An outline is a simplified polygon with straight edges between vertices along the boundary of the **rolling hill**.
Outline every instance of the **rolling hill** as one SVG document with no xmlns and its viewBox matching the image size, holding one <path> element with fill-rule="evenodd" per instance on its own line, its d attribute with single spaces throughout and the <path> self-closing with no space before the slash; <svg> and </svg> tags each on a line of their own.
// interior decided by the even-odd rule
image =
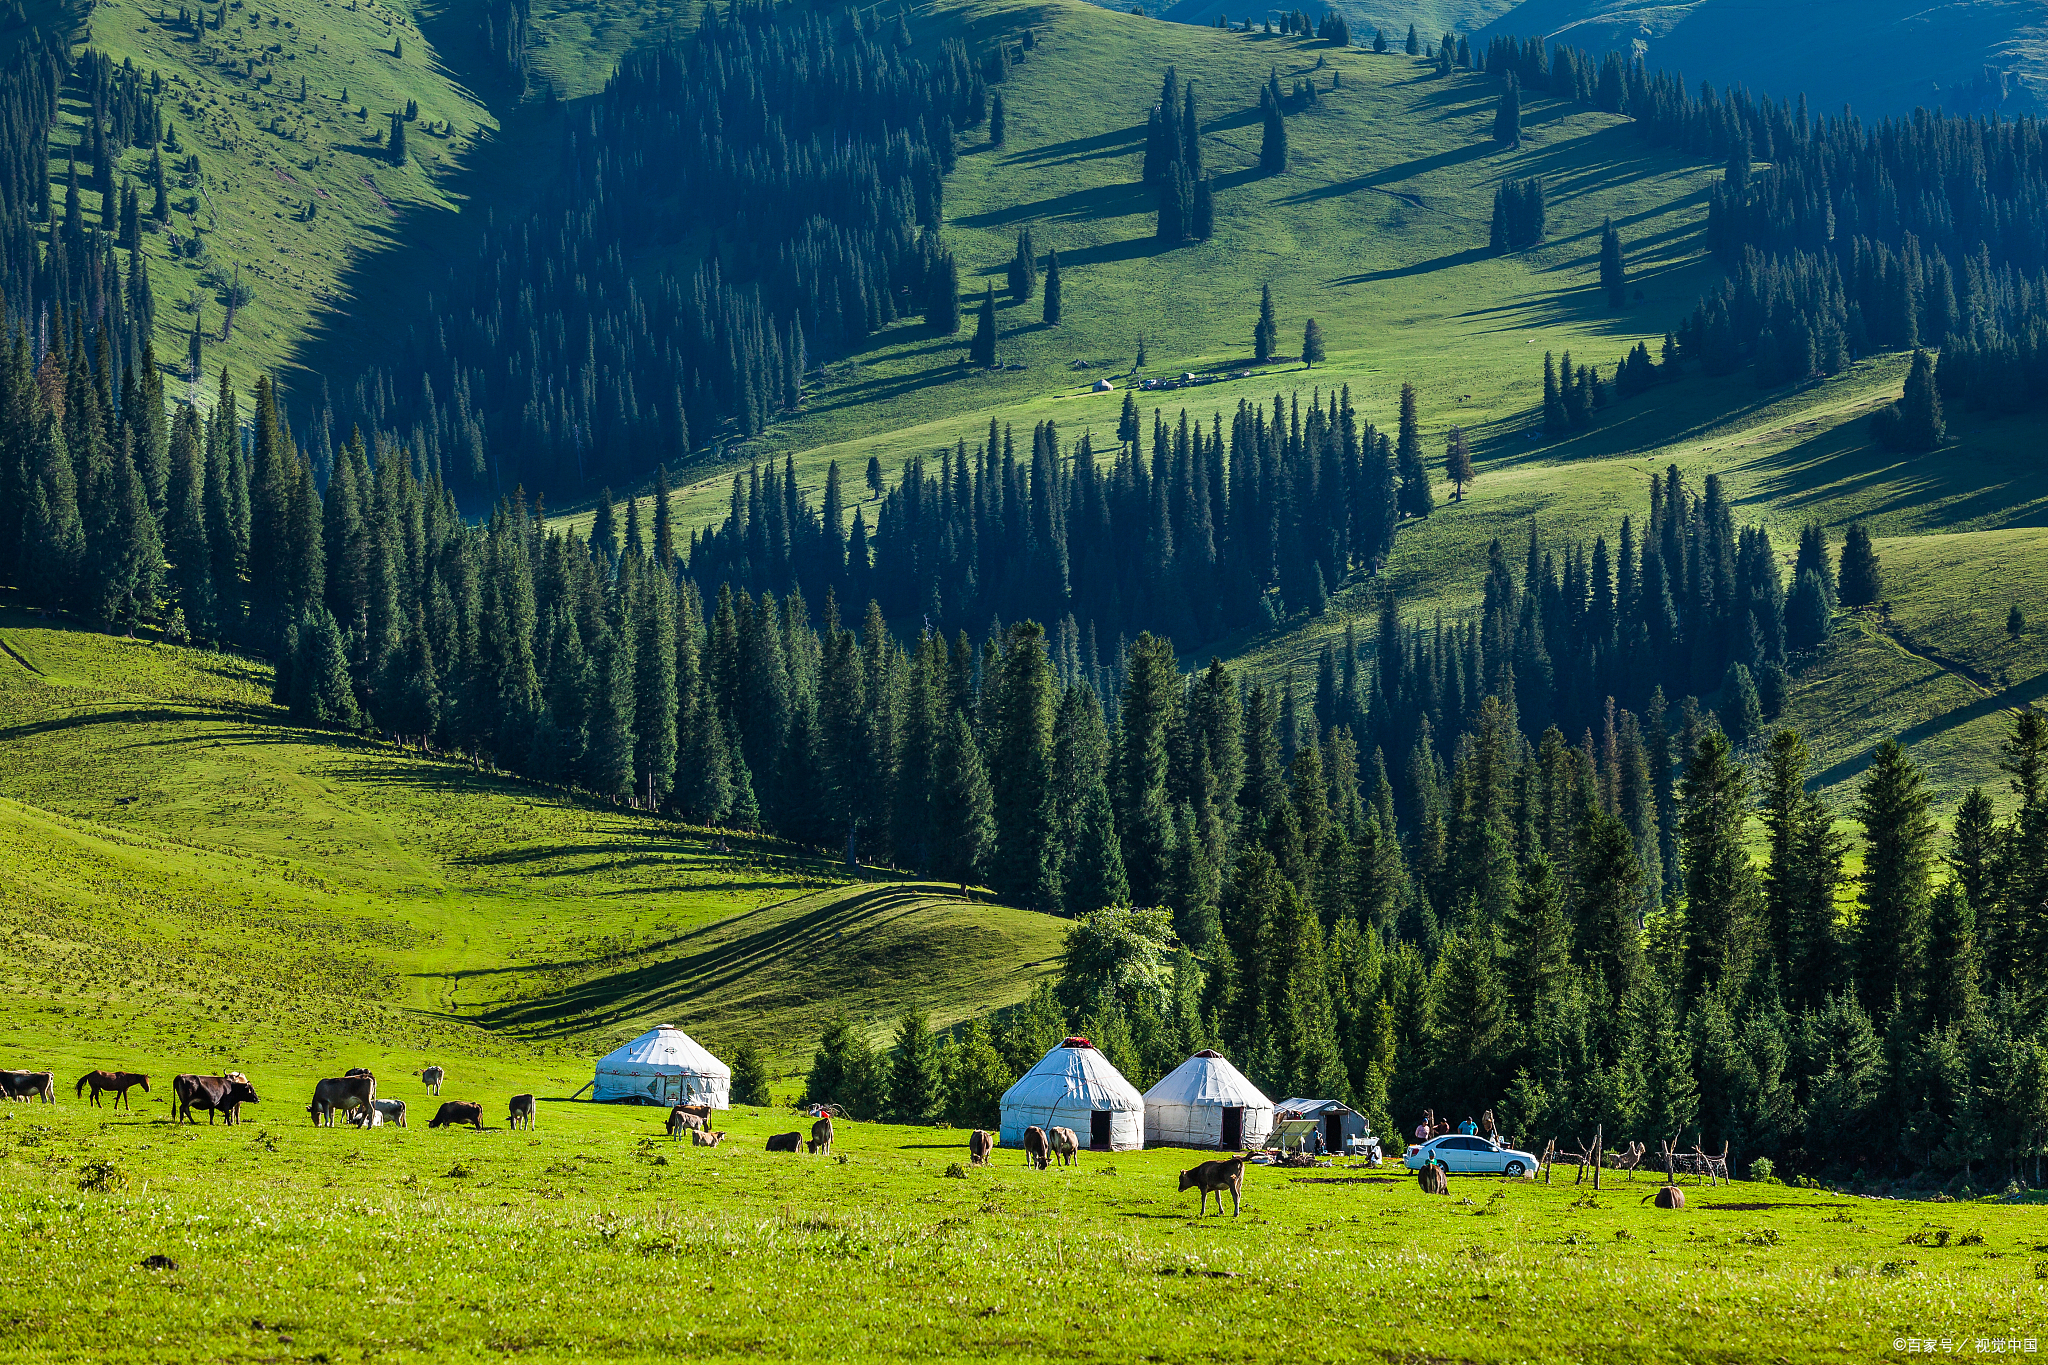
<svg viewBox="0 0 2048 1365">
<path fill-rule="evenodd" d="M 956 889 L 890 881 L 849 881 L 836 866 L 765 842 L 717 852 L 709 835 L 388 745 L 289 728 L 268 700 L 268 670 L 228 656 L 84 632 L 8 607 L 0 621 L 0 931 L 16 960 L 6 1017 L 11 1048 L 82 1067 L 118 1039 L 149 1036 L 160 1067 L 209 1071 L 252 1056 L 312 1073 L 343 1051 L 401 1071 L 448 1056 L 475 1078 L 522 1066 L 568 1080 L 590 1057 L 655 1022 L 675 1022 L 717 1048 L 755 1041 L 781 1073 L 801 1068 L 819 1029 L 839 1012 L 880 1030 L 912 1002 L 946 1025 L 1020 999 L 1057 959 L 1065 926 L 1051 917 L 960 900 Z"/>
</svg>

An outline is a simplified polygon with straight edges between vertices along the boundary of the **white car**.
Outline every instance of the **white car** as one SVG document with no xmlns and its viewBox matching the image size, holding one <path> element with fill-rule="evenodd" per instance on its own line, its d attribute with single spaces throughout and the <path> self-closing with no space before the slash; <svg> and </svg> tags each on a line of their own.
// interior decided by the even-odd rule
<svg viewBox="0 0 2048 1365">
<path fill-rule="evenodd" d="M 1405 1158 L 1406 1168 L 1418 1170 L 1433 1160 L 1440 1162 L 1450 1174 L 1495 1175 L 1521 1179 L 1537 1171 L 1539 1159 L 1530 1153 L 1499 1145 L 1483 1137 L 1453 1134 L 1435 1139 L 1425 1144 L 1410 1147 Z"/>
</svg>

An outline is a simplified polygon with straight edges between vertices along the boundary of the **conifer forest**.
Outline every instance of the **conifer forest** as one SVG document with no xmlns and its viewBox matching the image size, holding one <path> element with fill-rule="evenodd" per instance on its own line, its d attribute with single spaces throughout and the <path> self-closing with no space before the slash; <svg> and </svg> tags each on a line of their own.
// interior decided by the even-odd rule
<svg viewBox="0 0 2048 1365">
<path fill-rule="evenodd" d="M 1965 1301 L 2032 1322 L 2048 1120 L 2048 133 L 2030 47 L 1979 60 L 1959 5 L 1851 21 L 1929 51 L 1925 79 L 1817 69 L 1829 108 L 1776 74 L 1695 83 L 1669 64 L 1726 6 L 1622 21 L 1538 0 L 1258 13 L 1002 0 L 626 0 L 553 10 L 514 0 L 455 15 L 385 0 L 225 0 L 193 7 L 35 0 L 0 24 L 0 939 L 29 964 L 0 1049 L 7 1093 L 79 1111 L 67 1077 L 132 1055 L 173 1122 L 202 1081 L 258 1088 L 279 1200 L 353 1181 L 418 1202 L 419 1237 L 473 1241 L 505 1209 L 551 1259 L 534 1284 L 607 1283 L 567 1326 L 507 1316 L 490 1348 L 628 1356 L 703 1330 L 710 1354 L 831 1349 L 828 1321 L 872 1330 L 851 1358 L 1073 1350 L 990 1229 L 1039 1205 L 1016 1149 L 923 1167 L 979 1128 L 1014 1149 L 1018 1097 L 1078 1046 L 1151 1106 L 1208 1057 L 1262 1098 L 1354 1115 L 1392 1166 L 1276 1129 L 1250 1170 L 1178 1177 L 1368 1270 L 1355 1298 L 1306 1296 L 1233 1354 L 1302 1355 L 1321 1323 L 1484 1360 L 1611 1357 L 1617 1305 L 1708 1295 L 1711 1323 L 1642 1308 L 1660 1350 L 1835 1360 L 1939 1332 Z M 205 1238 L 129 1243 L 260 1180 L 145 1149 L 110 1119 L 95 1129 L 0 1125 L 1 1213 L 99 1227 L 77 1199 L 130 1201 L 71 1291 L 33 1249 L 0 1253 L 47 1359 L 122 1354 L 121 1326 L 49 1325 L 81 1295 L 194 1323 L 119 1279 L 216 1265 Z M 1078 1247 L 1138 1355 L 1182 1360 L 1227 1319 L 1182 1278 L 1294 1275 L 1279 1259 L 1120 1223 L 1186 1165 L 1096 1129 L 1080 1150 L 1133 1180 L 1073 1183 Z M 529 1153 L 336 1166 L 319 1123 L 348 1062 L 421 1108 L 444 1056 L 453 1100 L 525 1106 Z M 1472 1240 L 1445 1280 L 1521 1301 L 1482 1344 L 1396 1312 L 1398 1266 L 1352 1226 L 1420 1200 L 1433 1237 Z M 651 1029 L 686 1029 L 729 1077 L 732 1108 L 660 1124 L 570 1093 Z M 612 1331 L 591 1324 L 634 1277 L 670 1274 L 729 1306 L 710 1247 L 787 1273 L 759 1291 L 787 1323 L 765 1338 L 721 1308 Z M 1429 1201 L 1431 1122 L 1484 1115 L 1474 1147 L 1519 1154 L 1500 1193 Z M 1589 1167 L 1720 1219 L 1716 1257 L 1578 1189 Z M 379 1349 L 311 1283 L 281 1293 L 350 1360 Z M 901 1322 L 829 1285 L 849 1255 L 917 1304 Z M 422 1326 L 375 1318 L 424 1354 L 455 1351 L 439 1289 Z M 1763 1277 L 1765 1330 L 1720 1259 Z M 483 1291 L 538 1314 L 515 1270 Z"/>
</svg>

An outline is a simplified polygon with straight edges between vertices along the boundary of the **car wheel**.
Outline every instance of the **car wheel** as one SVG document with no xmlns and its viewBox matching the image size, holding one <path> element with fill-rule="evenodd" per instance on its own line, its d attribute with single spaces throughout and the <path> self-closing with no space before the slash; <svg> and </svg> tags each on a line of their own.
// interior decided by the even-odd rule
<svg viewBox="0 0 2048 1365">
<path fill-rule="evenodd" d="M 1505 1165 L 1504 1174 L 1509 1178 L 1521 1178 L 1525 1173 L 1525 1165 L 1519 1161 L 1510 1161 Z"/>
</svg>

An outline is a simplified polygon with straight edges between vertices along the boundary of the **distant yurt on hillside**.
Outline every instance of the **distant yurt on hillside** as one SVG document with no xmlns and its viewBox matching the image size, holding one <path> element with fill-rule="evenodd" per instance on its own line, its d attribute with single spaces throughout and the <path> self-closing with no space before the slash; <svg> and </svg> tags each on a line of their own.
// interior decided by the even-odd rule
<svg viewBox="0 0 2048 1365">
<path fill-rule="evenodd" d="M 1005 1093 L 1001 1101 L 1000 1142 L 1007 1147 L 1021 1145 L 1027 1127 L 1067 1127 L 1092 1150 L 1123 1151 L 1141 1149 L 1145 1141 L 1145 1100 L 1086 1037 L 1069 1037 L 1050 1051 Z"/>
<path fill-rule="evenodd" d="M 665 1023 L 643 1034 L 599 1060 L 596 1066 L 593 1099 L 599 1102 L 658 1104 L 701 1104 L 720 1109 L 728 1108 L 731 1070 L 681 1030 Z"/>
<path fill-rule="evenodd" d="M 1146 1141 L 1150 1143 L 1240 1151 L 1264 1146 L 1273 1127 L 1274 1105 L 1233 1065 L 1216 1051 L 1205 1049 L 1192 1056 L 1144 1095 Z"/>
</svg>

